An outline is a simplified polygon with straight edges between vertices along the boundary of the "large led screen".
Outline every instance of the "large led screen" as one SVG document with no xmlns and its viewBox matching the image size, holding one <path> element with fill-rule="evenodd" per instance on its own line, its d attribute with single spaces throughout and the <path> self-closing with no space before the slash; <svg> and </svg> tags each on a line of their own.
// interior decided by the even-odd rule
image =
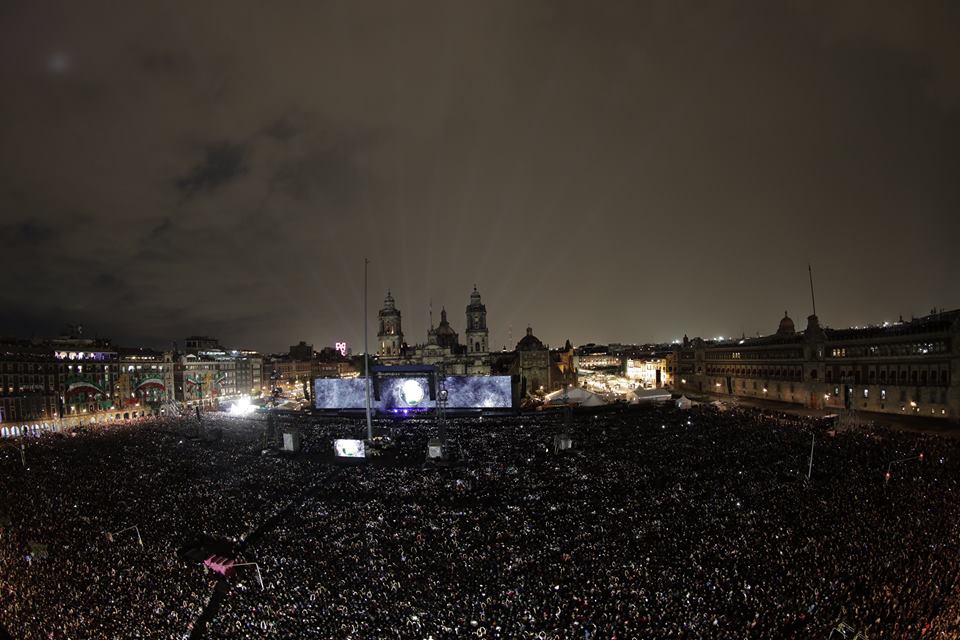
<svg viewBox="0 0 960 640">
<path fill-rule="evenodd" d="M 448 394 L 447 407 L 452 408 L 512 408 L 512 388 L 510 376 L 450 376 L 445 379 L 445 386 Z"/>
<path fill-rule="evenodd" d="M 384 377 L 379 380 L 379 393 L 380 399 L 377 405 L 380 409 L 386 410 L 401 409 L 426 409 L 435 407 L 435 401 L 430 399 L 430 390 L 429 379 L 425 376 L 415 377 Z"/>
<path fill-rule="evenodd" d="M 462 409 L 509 408 L 513 406 L 511 377 L 507 376 L 447 376 L 445 380 L 445 387 L 448 393 L 446 406 L 451 409 Z M 372 408 L 392 412 L 413 410 L 432 409 L 436 408 L 436 401 L 430 398 L 430 379 L 427 375 L 399 377 L 382 377 L 377 380 L 379 400 L 371 397 Z M 325 410 L 365 409 L 365 383 L 363 378 L 345 379 L 320 378 L 315 380 L 315 409 Z"/>
<path fill-rule="evenodd" d="M 316 409 L 362 409 L 366 408 L 365 395 L 365 380 L 361 378 L 346 379 L 328 378 L 317 378 L 314 383 L 314 405 Z"/>
</svg>

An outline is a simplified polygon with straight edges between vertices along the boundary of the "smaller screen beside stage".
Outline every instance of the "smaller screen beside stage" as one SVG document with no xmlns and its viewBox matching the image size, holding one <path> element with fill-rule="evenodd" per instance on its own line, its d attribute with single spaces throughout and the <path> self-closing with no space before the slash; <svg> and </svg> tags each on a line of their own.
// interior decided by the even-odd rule
<svg viewBox="0 0 960 640">
<path fill-rule="evenodd" d="M 435 401 L 430 399 L 430 387 L 428 377 L 386 377 L 379 380 L 380 398 L 377 407 L 384 410 L 405 409 L 431 409 L 435 407 Z"/>
<path fill-rule="evenodd" d="M 512 408 L 512 388 L 510 376 L 450 376 L 445 379 L 445 384 L 448 394 L 447 407 L 452 408 L 462 408 L 466 409 L 483 408 Z"/>
<path fill-rule="evenodd" d="M 365 380 L 361 378 L 346 379 L 328 378 L 317 378 L 314 383 L 315 399 L 315 409 L 362 409 L 366 408 L 365 397 Z"/>
<path fill-rule="evenodd" d="M 334 449 L 336 457 L 361 458 L 365 458 L 365 448 L 363 440 L 349 439 L 336 439 L 334 442 Z"/>
</svg>

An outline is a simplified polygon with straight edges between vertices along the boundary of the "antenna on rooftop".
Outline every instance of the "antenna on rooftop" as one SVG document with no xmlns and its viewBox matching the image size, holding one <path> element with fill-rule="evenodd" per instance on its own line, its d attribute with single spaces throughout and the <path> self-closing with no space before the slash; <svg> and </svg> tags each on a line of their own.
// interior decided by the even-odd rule
<svg viewBox="0 0 960 640">
<path fill-rule="evenodd" d="M 812 274 L 812 266 L 808 262 L 808 272 L 809 276 L 811 297 L 813 310 L 813 315 L 815 316 L 817 315 L 816 310 L 815 300 L 813 279 Z"/>
</svg>

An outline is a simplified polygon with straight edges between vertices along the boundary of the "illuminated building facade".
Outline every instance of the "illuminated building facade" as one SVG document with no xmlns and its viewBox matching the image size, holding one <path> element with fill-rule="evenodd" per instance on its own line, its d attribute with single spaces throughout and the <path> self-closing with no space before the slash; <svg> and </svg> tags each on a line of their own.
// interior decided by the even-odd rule
<svg viewBox="0 0 960 640">
<path fill-rule="evenodd" d="M 163 352 L 146 349 L 118 348 L 119 368 L 115 385 L 116 409 L 134 411 L 141 409 L 158 410 L 161 404 L 174 399 L 174 364 L 172 352 Z"/>
<path fill-rule="evenodd" d="M 776 333 L 768 336 L 724 341 L 685 340 L 670 357 L 677 370 L 675 388 L 684 392 L 768 399 L 819 409 L 851 409 L 890 414 L 912 414 L 960 422 L 960 310 L 933 313 L 921 318 L 865 328 L 834 329 L 821 327 L 816 315 L 810 315 L 805 331 L 797 332 L 789 315 L 782 319 Z"/>
<path fill-rule="evenodd" d="M 575 350 L 574 361 L 574 365 L 579 371 L 610 369 L 618 369 L 622 367 L 623 360 L 619 354 L 611 353 L 607 346 L 590 343 L 579 347 Z"/>
<path fill-rule="evenodd" d="M 220 402 L 241 395 L 241 389 L 238 385 L 238 362 L 244 362 L 239 353 L 228 351 L 221 347 L 216 339 L 203 336 L 196 336 L 186 339 L 187 353 L 177 354 L 174 366 L 174 377 L 175 399 L 186 404 L 214 408 L 218 407 Z"/>
<path fill-rule="evenodd" d="M 673 381 L 669 371 L 667 357 L 649 357 L 647 358 L 628 358 L 625 363 L 625 377 L 637 382 L 647 388 L 655 388 L 672 387 Z"/>
<path fill-rule="evenodd" d="M 170 399 L 173 392 L 173 360 L 170 352 L 112 347 L 109 341 L 83 338 L 78 328 L 69 335 L 42 341 L 7 341 L 0 343 L 0 424 L 20 423 L 51 430 L 98 422 L 156 414 L 161 404 Z M 4 436 L 10 435 L 5 427 Z"/>
</svg>

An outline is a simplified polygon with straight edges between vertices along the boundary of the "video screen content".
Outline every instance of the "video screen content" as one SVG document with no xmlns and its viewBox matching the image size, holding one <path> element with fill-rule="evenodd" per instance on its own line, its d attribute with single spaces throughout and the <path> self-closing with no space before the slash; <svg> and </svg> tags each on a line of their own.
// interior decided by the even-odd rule
<svg viewBox="0 0 960 640">
<path fill-rule="evenodd" d="M 349 439 L 336 439 L 334 443 L 335 456 L 339 457 L 356 458 L 364 458 L 366 453 L 363 440 Z"/>
<path fill-rule="evenodd" d="M 365 380 L 361 378 L 346 379 L 330 378 L 317 378 L 314 383 L 314 408 L 319 409 L 362 409 L 366 407 L 365 398 Z"/>
<path fill-rule="evenodd" d="M 508 409 L 513 406 L 511 377 L 507 376 L 447 376 L 445 380 L 445 387 L 448 393 L 446 407 L 452 409 L 478 409 L 497 408 Z M 377 410 L 393 412 L 404 412 L 429 409 L 434 409 L 437 405 L 436 400 L 430 398 L 430 377 L 413 375 L 408 377 L 382 377 L 375 381 L 379 392 L 379 400 L 371 396 L 371 405 Z M 319 410 L 348 410 L 365 408 L 365 383 L 363 378 L 346 379 L 320 378 L 315 380 L 314 387 L 315 392 L 314 407 Z"/>
<path fill-rule="evenodd" d="M 383 378 L 379 381 L 380 389 L 380 399 L 377 406 L 383 410 L 404 409 L 426 409 L 435 407 L 435 401 L 430 399 L 430 387 L 428 377 L 424 376 L 416 377 L 389 377 Z"/>
<path fill-rule="evenodd" d="M 447 408 L 512 408 L 512 388 L 510 376 L 450 376 L 445 378 L 445 386 L 448 393 Z"/>
</svg>

